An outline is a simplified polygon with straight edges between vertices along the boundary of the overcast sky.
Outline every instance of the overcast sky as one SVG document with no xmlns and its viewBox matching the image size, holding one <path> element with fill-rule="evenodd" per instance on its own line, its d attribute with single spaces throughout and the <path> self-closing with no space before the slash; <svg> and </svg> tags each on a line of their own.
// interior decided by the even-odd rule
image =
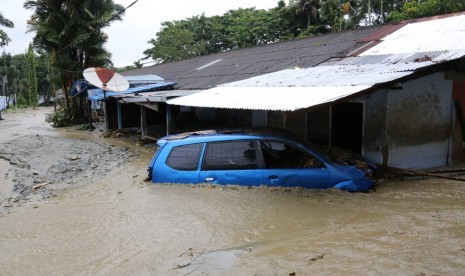
<svg viewBox="0 0 465 276">
<path fill-rule="evenodd" d="M 109 36 L 109 40 L 105 46 L 112 54 L 112 59 L 116 67 L 120 67 L 132 64 L 143 57 L 143 51 L 151 47 L 147 42 L 159 31 L 162 22 L 166 21 L 179 20 L 204 13 L 207 16 L 220 15 L 231 9 L 255 7 L 257 9 L 269 9 L 277 6 L 278 0 L 175 0 L 167 1 L 145 0 L 140 0 L 128 9 L 122 21 L 113 23 L 109 28 L 103 29 Z M 35 33 L 26 33 L 27 28 L 26 23 L 32 12 L 23 8 L 24 0 L 0 0 L 0 12 L 7 18 L 13 21 L 15 27 L 12 29 L 1 27 L 9 36 L 12 40 L 5 50 L 13 55 L 25 52 Z M 127 7 L 136 0 L 113 0 L 117 3 Z"/>
</svg>

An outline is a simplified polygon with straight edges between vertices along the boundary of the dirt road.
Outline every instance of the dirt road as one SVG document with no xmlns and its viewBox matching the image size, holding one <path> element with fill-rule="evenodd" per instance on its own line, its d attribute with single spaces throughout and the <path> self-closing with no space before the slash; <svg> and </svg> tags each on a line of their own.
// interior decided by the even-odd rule
<svg viewBox="0 0 465 276">
<path fill-rule="evenodd" d="M 98 133 L 77 132 L 71 129 L 53 129 L 42 121 L 44 109 L 30 113 L 5 114 L 6 121 L 0 121 L 0 150 L 15 149 L 0 160 L 0 173 L 8 175 L 0 181 L 0 192 L 7 195 L 22 178 L 16 175 L 30 173 L 28 179 L 51 182 L 38 189 L 29 188 L 24 201 L 13 199 L 2 203 L 5 211 L 0 216 L 0 275 L 259 275 L 381 275 L 463 275 L 465 271 L 465 184 L 440 180 L 427 180 L 396 182 L 386 180 L 375 192 L 350 194 L 336 190 L 317 191 L 297 189 L 280 189 L 174 185 L 155 185 L 142 181 L 152 152 L 120 141 L 100 138 Z M 42 154 L 25 152 L 13 147 L 11 142 L 16 140 L 26 145 L 32 141 L 44 148 Z M 67 168 L 73 172 L 64 177 L 62 171 L 50 170 L 49 174 L 39 174 L 51 164 L 68 162 Z M 89 170 L 74 170 L 73 161 L 84 160 Z M 97 155 L 112 166 L 100 170 L 101 163 L 93 163 Z M 62 153 L 52 153 L 43 141 L 53 142 L 55 150 Z M 42 189 L 50 189 L 50 193 L 35 195 Z M 19 171 L 18 164 L 29 169 Z M 94 144 L 104 151 L 97 153 Z M 41 184 L 31 181 L 26 186 Z"/>
</svg>

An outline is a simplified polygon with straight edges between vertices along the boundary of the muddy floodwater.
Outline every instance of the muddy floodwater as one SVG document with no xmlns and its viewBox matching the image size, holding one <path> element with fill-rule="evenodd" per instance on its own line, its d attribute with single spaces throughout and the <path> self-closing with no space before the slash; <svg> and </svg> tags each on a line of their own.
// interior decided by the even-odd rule
<svg viewBox="0 0 465 276">
<path fill-rule="evenodd" d="M 373 193 L 350 193 L 334 190 L 283 189 L 154 184 L 144 181 L 147 166 L 153 151 L 121 140 L 100 138 L 98 133 L 83 133 L 68 129 L 52 129 L 43 120 L 44 109 L 24 113 L 5 114 L 6 121 L 0 121 L 0 145 L 26 137 L 57 137 L 64 143 L 70 139 L 110 144 L 112 148 L 110 155 L 125 158 L 125 162 L 114 162 L 114 168 L 95 169 L 101 177 L 94 178 L 88 175 L 89 183 L 79 185 L 73 182 L 65 189 L 52 190 L 41 197 L 33 197 L 35 190 L 18 202 L 4 200 L 4 211 L 0 216 L 0 275 L 465 275 L 465 183 L 443 180 L 383 181 Z M 16 165 L 8 163 L 9 155 L 3 155 L 0 164 L 0 196 L 8 197 L 9 192 L 18 182 L 13 174 Z M 44 151 L 43 162 L 53 162 Z M 60 188 L 59 180 L 47 180 Z M 8 120 L 16 122 L 7 128 Z M 81 156 L 90 162 L 92 156 Z M 127 148 L 119 153 L 118 148 Z M 61 141 L 52 139 L 55 144 Z"/>
</svg>

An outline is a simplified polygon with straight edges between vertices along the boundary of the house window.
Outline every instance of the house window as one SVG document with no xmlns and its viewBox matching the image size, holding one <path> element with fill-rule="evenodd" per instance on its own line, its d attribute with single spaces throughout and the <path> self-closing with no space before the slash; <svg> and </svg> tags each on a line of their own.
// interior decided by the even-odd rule
<svg viewBox="0 0 465 276">
<path fill-rule="evenodd" d="M 228 141 L 226 142 L 220 142 L 208 143 L 205 156 L 204 167 L 205 170 L 238 170 L 257 169 L 258 167 L 255 143 L 252 141 Z"/>
<path fill-rule="evenodd" d="M 191 144 L 188 145 L 173 147 L 167 159 L 166 164 L 170 167 L 176 170 L 185 171 L 193 171 L 197 170 L 200 156 L 203 144 Z"/>
</svg>

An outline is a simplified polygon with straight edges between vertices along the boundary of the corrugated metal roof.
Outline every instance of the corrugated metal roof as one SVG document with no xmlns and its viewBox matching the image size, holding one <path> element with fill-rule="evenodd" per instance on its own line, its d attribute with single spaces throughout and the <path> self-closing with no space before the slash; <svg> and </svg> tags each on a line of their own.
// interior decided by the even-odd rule
<svg viewBox="0 0 465 276">
<path fill-rule="evenodd" d="M 176 89 L 206 89 L 232 81 L 236 81 L 262 74 L 295 67 L 309 67 L 317 65 L 329 58 L 336 56 L 343 56 L 360 47 L 360 39 L 368 36 L 378 30 L 382 26 L 374 26 L 366 28 L 352 30 L 345 32 L 333 33 L 297 40 L 287 41 L 254 47 L 241 49 L 169 63 L 146 67 L 121 73 L 123 76 L 153 74 L 161 76 L 167 80 L 178 82 Z"/>
<path fill-rule="evenodd" d="M 437 63 L 441 62 L 460 58 L 465 56 L 465 49 L 451 49 L 453 50 L 448 50 L 428 52 L 401 53 L 399 54 L 371 55 L 366 55 L 355 57 L 339 58 L 335 58 L 331 59 L 324 63 L 324 65 L 356 65 L 377 64 L 381 66 L 385 64 L 408 63 L 418 62 L 425 61 L 431 61 Z"/>
<path fill-rule="evenodd" d="M 302 87 L 325 86 L 371 86 L 375 84 L 387 82 L 402 77 L 418 68 L 434 64 L 428 61 L 420 63 L 412 63 L 388 64 L 381 66 L 377 64 L 353 65 L 320 66 L 308 68 L 298 68 L 285 70 L 255 77 L 246 80 L 234 82 L 222 85 L 220 87 Z"/>
<path fill-rule="evenodd" d="M 242 87 L 239 89 L 236 87 L 227 87 L 223 86 L 203 91 L 192 95 L 177 98 L 167 101 L 168 104 L 175 105 L 216 108 L 242 109 L 259 110 L 270 110 L 293 111 L 337 100 L 368 88 L 370 86 L 326 86 L 304 87 Z"/>
<path fill-rule="evenodd" d="M 408 22 L 402 22 L 398 23 L 385 25 L 380 29 L 376 32 L 366 37 L 361 39 L 362 42 L 378 41 L 390 34 L 405 26 Z"/>
<path fill-rule="evenodd" d="M 406 64 L 393 64 L 381 66 L 375 64 L 355 65 L 320 66 L 309 68 L 300 68 L 284 70 L 223 85 L 191 95 L 170 100 L 166 103 L 174 105 L 218 108 L 264 110 L 293 111 L 325 103 L 331 102 L 363 91 L 377 84 L 385 83 L 412 74 L 415 69 L 433 64 L 431 61 Z"/>
<path fill-rule="evenodd" d="M 426 52 L 460 50 L 465 49 L 465 14 L 460 14 L 455 16 L 434 20 L 426 21 L 415 23 L 411 23 L 383 38 L 381 43 L 359 55 L 379 55 L 394 54 L 411 53 Z"/>
</svg>

